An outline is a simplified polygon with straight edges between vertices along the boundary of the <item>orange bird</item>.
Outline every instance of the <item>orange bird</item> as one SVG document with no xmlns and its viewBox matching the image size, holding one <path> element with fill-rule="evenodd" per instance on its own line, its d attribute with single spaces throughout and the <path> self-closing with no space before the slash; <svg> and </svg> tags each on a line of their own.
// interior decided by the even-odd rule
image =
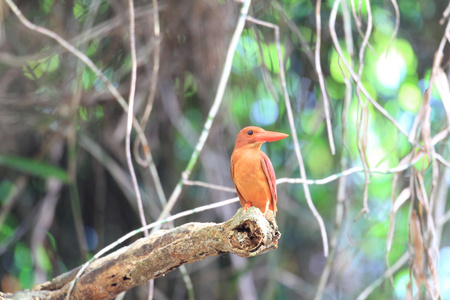
<svg viewBox="0 0 450 300">
<path fill-rule="evenodd" d="M 271 162 L 267 155 L 259 149 L 264 142 L 270 142 L 280 140 L 289 136 L 287 134 L 268 131 L 255 126 L 250 126 L 244 128 L 238 133 L 234 150 L 231 157 L 231 167 L 230 165 L 231 178 L 234 184 L 242 206 L 246 210 L 251 206 L 258 207 L 267 218 L 269 216 L 268 212 L 271 211 L 274 216 L 277 211 L 277 203 L 276 180 L 275 173 Z"/>
</svg>

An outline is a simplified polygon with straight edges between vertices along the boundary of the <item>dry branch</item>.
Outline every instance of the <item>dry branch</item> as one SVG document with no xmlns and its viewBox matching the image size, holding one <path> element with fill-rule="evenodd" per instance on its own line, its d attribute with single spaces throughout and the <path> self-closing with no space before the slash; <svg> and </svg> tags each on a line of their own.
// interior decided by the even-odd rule
<svg viewBox="0 0 450 300">
<path fill-rule="evenodd" d="M 162 276 L 186 263 L 192 263 L 218 254 L 232 253 L 244 257 L 254 256 L 277 248 L 277 240 L 281 237 L 274 219 L 268 220 L 263 216 L 259 209 L 250 207 L 245 214 L 241 208 L 233 218 L 226 222 L 218 224 L 214 223 L 188 223 L 170 230 L 161 230 L 148 237 L 139 239 L 135 242 L 93 262 L 79 279 L 71 295 L 71 299 L 110 299 L 124 291 L 158 277 Z M 31 291 L 21 291 L 14 294 L 0 294 L 0 298 L 11 299 L 64 299 L 71 283 L 80 267 L 78 267 L 47 282 L 35 285 Z"/>
</svg>

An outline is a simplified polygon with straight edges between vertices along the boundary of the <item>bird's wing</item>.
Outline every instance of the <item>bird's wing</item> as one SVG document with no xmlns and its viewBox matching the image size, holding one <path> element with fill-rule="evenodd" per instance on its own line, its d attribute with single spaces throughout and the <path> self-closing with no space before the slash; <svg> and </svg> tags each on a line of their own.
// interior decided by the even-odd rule
<svg viewBox="0 0 450 300">
<path fill-rule="evenodd" d="M 231 178 L 235 186 L 236 191 L 238 195 L 242 208 L 243 207 L 245 206 L 247 202 L 242 195 L 239 190 L 235 182 L 234 171 L 234 162 L 232 157 L 230 164 L 230 170 Z"/>
<path fill-rule="evenodd" d="M 270 160 L 266 154 L 262 152 L 261 159 L 261 164 L 262 168 L 267 180 L 269 187 L 271 195 L 271 202 L 269 206 L 270 209 L 275 212 L 277 211 L 277 201 L 276 182 L 276 178 L 274 170 L 272 164 Z"/>
</svg>

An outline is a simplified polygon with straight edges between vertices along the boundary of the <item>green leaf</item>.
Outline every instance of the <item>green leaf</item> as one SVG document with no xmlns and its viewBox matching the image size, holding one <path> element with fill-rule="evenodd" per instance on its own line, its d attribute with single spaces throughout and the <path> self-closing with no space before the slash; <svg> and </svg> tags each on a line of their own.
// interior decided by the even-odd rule
<svg viewBox="0 0 450 300">
<path fill-rule="evenodd" d="M 20 243 L 15 247 L 14 254 L 14 262 L 16 266 L 20 269 L 25 268 L 32 268 L 33 266 L 33 261 L 30 249 L 23 244 L 24 243 Z"/>
<path fill-rule="evenodd" d="M 263 50 L 264 61 L 268 69 L 272 72 L 278 74 L 280 71 L 280 69 L 278 57 L 278 52 L 276 44 L 272 43 L 267 45 L 263 44 L 262 48 Z M 281 57 L 284 57 L 285 49 L 283 45 L 281 45 L 280 48 L 281 53 Z M 286 69 L 289 69 L 289 61 L 287 61 L 286 65 Z"/>
<path fill-rule="evenodd" d="M 95 53 L 96 55 L 97 50 L 99 49 L 100 43 L 97 38 L 96 40 L 95 38 L 89 45 L 88 49 L 86 53 L 87 56 L 92 57 Z"/>
<path fill-rule="evenodd" d="M 81 78 L 83 87 L 86 90 L 91 89 L 94 84 L 94 82 L 97 78 L 96 74 L 91 70 L 87 68 L 83 70 Z"/>
<path fill-rule="evenodd" d="M 41 268 L 47 272 L 50 272 L 52 269 L 52 265 L 49 257 L 46 252 L 45 248 L 42 246 L 38 246 L 36 252 L 36 257 L 37 263 Z"/>
<path fill-rule="evenodd" d="M 41 6 L 43 10 L 46 14 L 49 14 L 54 3 L 54 0 L 42 0 L 41 2 Z"/>
<path fill-rule="evenodd" d="M 16 188 L 12 182 L 8 180 L 5 180 L 0 183 L 0 203 L 3 204 L 7 204 L 5 203 L 4 203 L 6 199 L 8 199 L 12 193 L 16 190 Z"/>
<path fill-rule="evenodd" d="M 181 92 L 180 89 L 181 79 L 183 82 L 184 86 L 182 87 L 184 96 L 186 98 L 193 96 L 196 93 L 197 89 L 197 83 L 195 77 L 189 72 L 185 72 L 184 74 L 179 77 L 175 78 L 175 80 L 174 85 L 176 90 Z"/>
<path fill-rule="evenodd" d="M 75 18 L 78 19 L 85 13 L 85 9 L 81 4 L 77 3 L 76 3 L 73 8 L 73 13 Z"/>
<path fill-rule="evenodd" d="M 34 78 L 39 78 L 43 75 L 44 71 L 43 70 L 40 66 L 40 63 L 35 61 L 30 61 L 28 64 L 28 66 L 23 66 L 23 69 L 22 67 L 25 76 L 32 80 L 36 79 Z"/>
<path fill-rule="evenodd" d="M 19 277 L 20 285 L 25 289 L 29 289 L 33 286 L 34 280 L 34 275 L 33 268 L 31 267 L 27 267 L 25 268 L 20 268 L 19 274 L 18 279 Z"/>
<path fill-rule="evenodd" d="M 31 159 L 21 157 L 0 155 L 0 165 L 6 166 L 27 173 L 37 176 L 45 178 L 56 178 L 66 183 L 68 182 L 68 175 L 66 171 L 58 167 L 42 162 Z"/>
<path fill-rule="evenodd" d="M 30 61 L 28 62 L 28 66 L 23 66 L 23 71 L 25 76 L 32 80 L 36 78 L 40 78 L 45 72 L 52 72 L 58 69 L 60 64 L 59 55 L 56 54 L 48 58 L 43 59 L 36 61 Z"/>
<path fill-rule="evenodd" d="M 88 121 L 88 111 L 86 107 L 80 106 L 79 109 L 79 114 L 80 118 L 84 121 Z"/>
<path fill-rule="evenodd" d="M 50 244 L 52 250 L 53 249 L 56 253 L 57 251 L 57 246 L 55 238 L 51 233 L 47 232 L 47 237 Z"/>
<path fill-rule="evenodd" d="M 54 71 L 59 68 L 60 63 L 59 59 L 59 55 L 56 54 L 49 59 L 43 62 L 43 67 L 45 71 L 50 72 Z"/>
<path fill-rule="evenodd" d="M 14 229 L 7 224 L 2 224 L 2 225 L 0 229 L 0 240 L 2 243 L 3 244 L 7 244 L 10 240 L 14 234 Z"/>
<path fill-rule="evenodd" d="M 103 106 L 99 105 L 96 106 L 96 110 L 95 112 L 96 118 L 97 120 L 102 118 L 104 115 Z"/>
</svg>

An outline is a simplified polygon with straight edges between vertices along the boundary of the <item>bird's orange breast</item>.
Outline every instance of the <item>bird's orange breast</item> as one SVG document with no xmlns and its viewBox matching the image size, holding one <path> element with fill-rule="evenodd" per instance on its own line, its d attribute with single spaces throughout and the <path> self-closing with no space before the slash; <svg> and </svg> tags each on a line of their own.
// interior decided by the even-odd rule
<svg viewBox="0 0 450 300">
<path fill-rule="evenodd" d="M 231 160 L 233 171 L 233 178 L 232 178 L 240 197 L 241 205 L 244 206 L 247 202 L 251 202 L 253 206 L 258 207 L 264 214 L 269 209 L 276 212 L 276 210 L 266 174 L 264 172 L 262 165 L 262 161 L 264 153 L 258 149 L 244 147 L 234 151 Z"/>
</svg>

